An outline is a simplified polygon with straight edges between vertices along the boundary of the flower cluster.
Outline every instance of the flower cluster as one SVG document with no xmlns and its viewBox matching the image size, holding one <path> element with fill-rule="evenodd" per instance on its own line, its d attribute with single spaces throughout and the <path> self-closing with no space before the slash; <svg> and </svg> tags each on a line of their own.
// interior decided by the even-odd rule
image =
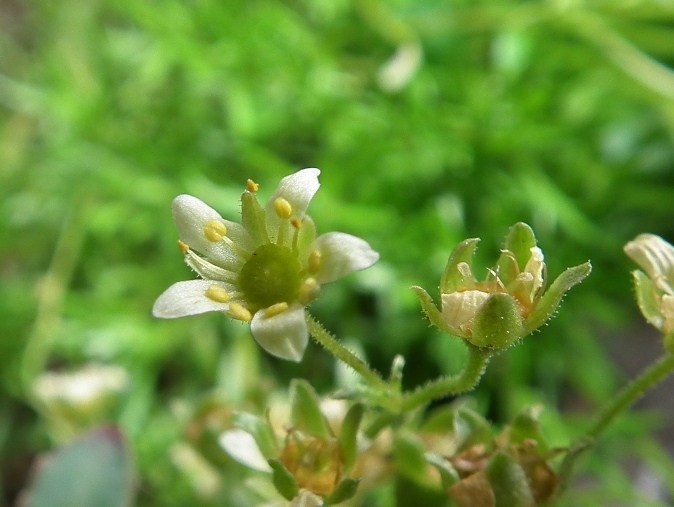
<svg viewBox="0 0 674 507">
<path fill-rule="evenodd" d="M 524 223 L 517 223 L 510 230 L 503 249 L 495 267 L 487 270 L 488 274 L 485 280 L 476 280 L 473 257 L 479 238 L 468 239 L 459 244 L 451 254 L 440 283 L 441 299 L 441 310 L 437 309 L 428 293 L 420 287 L 413 287 L 429 320 L 441 330 L 464 339 L 469 343 L 479 348 L 504 349 L 538 328 L 553 315 L 564 294 L 588 275 L 591 269 L 589 262 L 565 270 L 546 291 L 546 268 L 542 250 L 538 247 L 532 229 Z"/>
<path fill-rule="evenodd" d="M 300 361 L 308 342 L 308 333 L 304 308 L 318 296 L 321 285 L 333 281 L 354 271 L 369 267 L 377 261 L 379 256 L 364 240 L 345 233 L 335 232 L 317 236 L 314 223 L 306 213 L 309 203 L 319 188 L 319 169 L 309 168 L 284 177 L 264 208 L 257 200 L 258 184 L 249 179 L 241 199 L 242 219 L 240 224 L 223 219 L 216 211 L 195 197 L 181 194 L 173 202 L 173 215 L 180 234 L 179 245 L 187 263 L 202 279 L 175 283 L 158 298 L 153 307 L 153 315 L 163 318 L 176 318 L 208 312 L 224 312 L 233 319 L 250 323 L 252 336 L 266 351 L 282 359 Z"/>
</svg>

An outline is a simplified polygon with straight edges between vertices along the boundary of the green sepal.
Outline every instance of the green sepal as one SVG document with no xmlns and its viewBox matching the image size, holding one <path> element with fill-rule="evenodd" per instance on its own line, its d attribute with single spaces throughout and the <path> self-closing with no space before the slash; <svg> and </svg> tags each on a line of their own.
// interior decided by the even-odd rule
<svg viewBox="0 0 674 507">
<path fill-rule="evenodd" d="M 418 485 L 426 487 L 432 486 L 433 482 L 427 473 L 427 464 L 424 446 L 418 438 L 410 433 L 400 431 L 396 436 L 393 451 L 396 468 L 397 472 Z"/>
<path fill-rule="evenodd" d="M 433 453 L 426 453 L 425 455 L 426 461 L 436 469 L 440 476 L 442 489 L 446 490 L 461 480 L 459 474 L 449 461 L 443 457 Z"/>
<path fill-rule="evenodd" d="M 343 420 L 338 438 L 338 443 L 343 459 L 345 469 L 349 470 L 355 461 L 357 454 L 357 437 L 359 428 L 364 412 L 364 408 L 362 404 L 356 402 L 348 411 Z"/>
<path fill-rule="evenodd" d="M 531 256 L 531 249 L 537 246 L 537 243 L 534 232 L 528 224 L 522 222 L 518 222 L 511 227 L 505 239 L 505 249 L 509 251 L 513 254 L 520 272 L 524 270 Z"/>
<path fill-rule="evenodd" d="M 260 204 L 255 193 L 246 191 L 241 195 L 241 210 L 242 224 L 251 236 L 256 247 L 269 241 L 266 225 L 266 213 Z"/>
<path fill-rule="evenodd" d="M 418 286 L 412 286 L 410 290 L 414 291 L 418 298 L 423 312 L 426 316 L 432 325 L 445 332 L 450 334 L 454 333 L 449 329 L 444 320 L 442 314 L 433 301 L 432 297 L 422 288 Z"/>
<path fill-rule="evenodd" d="M 357 491 L 358 487 L 360 481 L 350 478 L 344 478 L 332 493 L 324 499 L 323 506 L 335 505 L 348 500 L 354 496 Z"/>
<path fill-rule="evenodd" d="M 539 301 L 534 310 L 529 316 L 525 323 L 523 335 L 527 335 L 537 329 L 553 316 L 563 297 L 571 288 L 584 280 L 591 273 L 591 265 L 589 261 L 583 264 L 569 268 L 562 273 L 557 278 L 545 292 Z"/>
<path fill-rule="evenodd" d="M 283 497 L 289 501 L 296 497 L 299 492 L 299 487 L 294 477 L 284 466 L 279 460 L 273 459 L 269 459 L 268 462 L 272 470 L 272 480 L 276 489 Z"/>
<path fill-rule="evenodd" d="M 319 398 L 313 387 L 305 379 L 293 379 L 290 384 L 291 402 L 291 422 L 294 428 L 305 432 L 317 437 L 324 438 L 328 438 L 332 435 L 326 420 L 321 412 Z"/>
<path fill-rule="evenodd" d="M 648 323 L 660 330 L 664 328 L 664 319 L 660 311 L 660 303 L 656 297 L 657 292 L 652 280 L 643 272 L 639 270 L 634 270 L 632 274 L 635 288 L 637 304 L 642 314 Z"/>
<path fill-rule="evenodd" d="M 252 435 L 260 451 L 265 458 L 276 456 L 279 450 L 277 440 L 273 430 L 268 420 L 255 415 L 244 412 L 235 412 L 233 415 L 233 422 L 234 426 Z"/>
<path fill-rule="evenodd" d="M 444 271 L 441 276 L 440 289 L 441 294 L 454 292 L 462 288 L 467 282 L 471 283 L 476 281 L 471 275 L 470 280 L 466 280 L 461 272 L 456 268 L 460 263 L 464 262 L 472 267 L 472 259 L 477 246 L 480 240 L 479 238 L 471 238 L 463 241 L 454 249 L 449 258 Z"/>
<path fill-rule="evenodd" d="M 491 486 L 495 499 L 495 507 L 535 507 L 535 500 L 524 471 L 514 458 L 509 455 L 502 452 L 497 452 L 492 458 L 485 470 L 486 475 Z"/>
<path fill-rule="evenodd" d="M 473 323 L 472 336 L 465 339 L 477 347 L 501 350 L 509 347 L 520 339 L 523 335 L 523 323 L 516 300 L 508 294 L 502 293 L 496 293 L 491 295 L 479 309 L 476 314 Z"/>
</svg>

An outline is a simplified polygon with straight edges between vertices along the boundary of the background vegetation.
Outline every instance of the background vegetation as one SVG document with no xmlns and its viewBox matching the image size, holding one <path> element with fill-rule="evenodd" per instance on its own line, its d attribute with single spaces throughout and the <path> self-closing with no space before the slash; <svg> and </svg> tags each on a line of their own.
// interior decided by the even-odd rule
<svg viewBox="0 0 674 507">
<path fill-rule="evenodd" d="M 490 263 L 509 225 L 522 220 L 534 226 L 552 275 L 590 258 L 595 268 L 589 280 L 567 298 L 557 319 L 493 365 L 475 397 L 484 414 L 499 423 L 533 402 L 548 404 L 545 429 L 563 444 L 583 427 L 586 414 L 613 393 L 628 366 L 621 358 L 647 362 L 660 348 L 653 333 L 643 329 L 633 301 L 623 243 L 646 230 L 674 241 L 674 72 L 674 4 L 666 1 L 364 0 L 10 1 L 0 5 L 0 448 L 1 505 L 9 505 L 26 483 L 29 467 L 38 454 L 68 440 L 54 429 L 54 416 L 33 397 L 34 380 L 46 370 L 67 371 L 91 362 L 123 366 L 132 380 L 105 418 L 122 426 L 137 467 L 141 506 L 229 505 L 242 469 L 216 450 L 204 451 L 204 437 L 227 426 L 227 407 L 263 405 L 262 399 L 295 377 L 306 377 L 323 393 L 330 393 L 340 378 L 327 354 L 313 345 L 301 365 L 284 364 L 256 349 L 245 328 L 216 315 L 163 323 L 150 316 L 152 302 L 171 282 L 191 277 L 177 250 L 169 203 L 179 193 L 194 193 L 233 220 L 239 215 L 238 197 L 249 177 L 260 183 L 263 197 L 271 193 L 279 178 L 302 167 L 321 167 L 321 189 L 310 210 L 321 231 L 340 230 L 366 238 L 383 257 L 377 266 L 326 289 L 312 312 L 340 337 L 353 343 L 382 371 L 398 352 L 408 357 L 405 382 L 410 386 L 458 366 L 462 348 L 429 330 L 408 287 L 416 283 L 433 291 L 450 250 L 463 238 L 481 236 L 480 257 Z M 635 487 L 634 470 L 654 470 L 664 491 L 674 492 L 673 466 L 665 450 L 639 434 L 663 431 L 672 446 L 671 402 L 625 419 L 585 463 L 588 474 L 569 496 L 569 505 L 614 505 L 620 498 L 632 505 L 662 505 Z M 179 450 L 200 450 L 191 456 L 218 478 L 210 489 L 200 485 L 194 466 Z"/>
</svg>

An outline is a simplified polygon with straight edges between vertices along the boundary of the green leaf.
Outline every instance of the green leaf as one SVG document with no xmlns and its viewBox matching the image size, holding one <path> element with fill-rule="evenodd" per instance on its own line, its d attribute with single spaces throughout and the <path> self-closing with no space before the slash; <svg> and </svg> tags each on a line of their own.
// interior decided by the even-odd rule
<svg viewBox="0 0 674 507">
<path fill-rule="evenodd" d="M 290 387 L 291 397 L 291 422 L 295 428 L 318 437 L 325 438 L 332 436 L 328 424 L 320 410 L 320 404 L 318 396 L 313 387 L 305 379 L 294 379 L 291 383 Z"/>
<path fill-rule="evenodd" d="M 491 460 L 485 471 L 495 497 L 496 502 L 495 507 L 535 507 L 535 501 L 526 476 L 524 471 L 514 458 L 507 454 L 499 451 Z"/>
<path fill-rule="evenodd" d="M 463 241 L 454 249 L 449 258 L 444 271 L 441 277 L 440 290 L 441 294 L 451 293 L 461 288 L 466 282 L 466 278 L 456 267 L 461 263 L 467 263 L 472 268 L 472 259 L 477 246 L 480 240 L 479 238 L 471 238 Z M 475 282 L 474 276 L 470 278 L 469 282 Z"/>
<path fill-rule="evenodd" d="M 121 434 L 116 427 L 105 427 L 88 434 L 83 438 L 57 451 L 45 459 L 37 468 L 27 495 L 26 507 L 124 507 L 133 505 L 133 467 Z"/>
<path fill-rule="evenodd" d="M 276 489 L 283 497 L 289 501 L 296 497 L 299 491 L 299 488 L 295 479 L 289 471 L 285 468 L 281 462 L 275 459 L 270 459 L 268 462 L 272 469 L 272 480 Z"/>
<path fill-rule="evenodd" d="M 566 269 L 552 284 L 540 299 L 535 309 L 525 322 L 525 329 L 523 335 L 527 335 L 537 329 L 553 316 L 563 297 L 571 288 L 584 280 L 591 273 L 591 265 L 589 261 L 586 263 Z"/>
<path fill-rule="evenodd" d="M 355 461 L 357 454 L 357 435 L 364 411 L 363 405 L 357 403 L 350 408 L 343 420 L 338 439 L 339 446 L 343 457 L 345 469 L 348 471 Z"/>
<path fill-rule="evenodd" d="M 427 464 L 425 454 L 425 450 L 422 444 L 412 433 L 400 432 L 397 436 L 394 445 L 394 456 L 397 472 L 419 485 L 427 487 L 432 485 L 432 481 L 427 473 Z"/>
</svg>

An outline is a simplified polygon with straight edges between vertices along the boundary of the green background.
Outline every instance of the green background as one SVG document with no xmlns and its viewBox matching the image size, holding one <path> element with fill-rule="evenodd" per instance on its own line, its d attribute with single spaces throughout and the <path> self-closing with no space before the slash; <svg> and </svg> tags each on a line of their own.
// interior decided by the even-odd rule
<svg viewBox="0 0 674 507">
<path fill-rule="evenodd" d="M 377 266 L 325 288 L 312 313 L 384 372 L 396 353 L 407 356 L 406 387 L 461 367 L 461 346 L 429 329 L 408 286 L 421 285 L 434 295 L 448 253 L 464 237 L 482 237 L 478 258 L 484 266 L 494 261 L 510 224 L 523 220 L 532 226 L 545 253 L 550 277 L 590 258 L 595 269 L 588 280 L 568 295 L 556 320 L 494 363 L 475 396 L 482 411 L 499 424 L 533 402 L 548 405 L 547 431 L 562 445 L 581 430 L 591 409 L 607 399 L 625 377 L 659 354 L 658 334 L 644 326 L 632 299 L 628 263 L 621 246 L 640 232 L 652 232 L 674 241 L 674 72 L 674 4 L 667 1 L 551 1 L 296 0 L 12 1 L 0 5 L 0 450 L 1 505 L 8 505 L 24 484 L 35 454 L 62 443 L 54 434 L 50 417 L 30 396 L 33 379 L 45 370 L 68 370 L 89 362 L 121 365 L 131 374 L 132 383 L 106 418 L 120 424 L 130 442 L 139 476 L 139 505 L 227 505 L 241 469 L 212 448 L 209 464 L 225 478 L 213 497 L 202 498 L 168 450 L 190 436 L 204 399 L 215 396 L 223 406 L 263 407 L 267 394 L 301 375 L 326 394 L 340 381 L 331 358 L 312 343 L 301 365 L 283 363 L 256 349 L 245 327 L 214 315 L 169 322 L 155 320 L 149 315 L 154 299 L 173 282 L 193 277 L 179 256 L 169 205 L 176 194 L 192 193 L 236 221 L 240 194 L 248 177 L 260 183 L 263 199 L 271 194 L 280 178 L 302 167 L 320 167 L 322 187 L 309 209 L 321 232 L 338 230 L 364 237 L 382 256 Z M 647 405 L 658 410 L 627 417 L 585 463 L 589 478 L 569 498 L 569 505 L 591 505 L 634 497 L 632 505 L 662 505 L 635 490 L 623 464 L 626 456 L 659 472 L 665 490 L 674 491 L 668 452 L 641 435 L 660 431 L 672 446 L 672 404 L 658 398 Z M 386 77 L 397 53 L 413 60 L 397 83 Z M 225 416 L 211 430 L 227 427 Z"/>
</svg>

